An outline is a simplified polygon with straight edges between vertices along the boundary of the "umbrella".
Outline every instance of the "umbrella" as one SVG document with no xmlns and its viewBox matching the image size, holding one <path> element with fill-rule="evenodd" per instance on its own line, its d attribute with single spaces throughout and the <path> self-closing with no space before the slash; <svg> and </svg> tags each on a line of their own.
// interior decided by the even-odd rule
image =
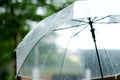
<svg viewBox="0 0 120 80">
<path fill-rule="evenodd" d="M 39 22 L 25 37 L 15 50 L 17 55 L 17 76 L 33 78 L 33 80 L 43 79 L 46 80 L 76 80 L 80 80 L 89 78 L 93 79 L 98 78 L 102 78 L 111 76 L 115 76 L 119 75 L 120 71 L 119 52 L 120 47 L 119 42 L 120 41 L 118 37 L 120 28 L 119 29 L 120 23 L 119 25 L 120 19 L 119 15 L 120 11 L 119 6 L 119 1 L 117 0 L 99 0 L 101 1 L 94 0 L 91 0 L 87 1 L 77 1 L 55 14 Z M 92 37 L 89 31 L 91 29 Z M 115 6 L 110 6 L 113 5 Z"/>
</svg>

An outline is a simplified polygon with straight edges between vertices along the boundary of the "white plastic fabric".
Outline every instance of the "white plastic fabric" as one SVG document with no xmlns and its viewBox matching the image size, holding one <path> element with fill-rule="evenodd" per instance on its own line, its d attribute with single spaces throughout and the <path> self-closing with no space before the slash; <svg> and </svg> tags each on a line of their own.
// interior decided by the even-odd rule
<svg viewBox="0 0 120 80">
<path fill-rule="evenodd" d="M 95 17 L 100 16 L 115 15 L 119 15 L 120 13 L 120 4 L 119 6 L 120 0 L 83 0 L 81 1 L 79 0 L 74 3 L 74 7 L 73 11 L 74 9 L 73 13 L 74 11 L 73 16 L 74 19 L 79 18 Z"/>
<path fill-rule="evenodd" d="M 88 77 L 95 78 L 100 78 L 101 76 L 99 70 L 98 64 L 93 42 L 90 31 L 90 29 L 87 18 L 91 16 L 91 19 L 96 22 L 93 23 L 95 27 L 97 35 L 96 34 L 99 51 L 100 54 L 103 71 L 104 76 L 106 77 L 118 75 L 120 71 L 119 55 L 120 45 L 118 45 L 120 40 L 119 35 L 120 30 L 119 26 L 120 24 L 107 24 L 110 23 L 119 23 L 120 21 L 120 16 L 115 14 L 119 14 L 117 12 L 118 11 L 119 13 L 120 7 L 114 8 L 115 6 L 113 7 L 113 11 L 116 11 L 115 13 L 111 13 L 112 16 L 108 16 L 109 14 L 105 13 L 105 15 L 101 14 L 95 13 L 95 15 L 91 13 L 86 15 L 86 13 L 90 13 L 85 11 L 89 11 L 89 7 L 87 10 L 85 5 L 86 3 L 88 1 L 76 1 L 76 2 L 72 4 L 66 8 L 55 14 L 41 21 L 27 34 L 23 40 L 18 46 L 15 51 L 16 51 L 17 57 L 17 76 L 19 76 L 33 78 L 35 75 L 33 74 L 38 72 L 33 70 L 37 67 L 37 71 L 39 69 L 38 73 L 39 73 L 37 77 L 43 79 L 48 80 L 52 80 L 50 79 L 56 80 L 56 78 L 60 78 L 63 80 L 70 80 L 70 78 L 73 80 L 83 79 L 84 78 L 85 80 L 85 75 L 88 69 L 90 77 L 89 75 Z M 76 14 L 75 8 L 77 2 L 81 6 L 78 11 L 78 8 L 77 10 L 78 14 L 80 9 L 80 15 Z M 117 3 L 118 0 L 110 0 L 114 2 L 112 3 Z M 105 25 L 100 25 L 100 23 L 105 23 L 103 22 L 108 23 Z M 81 4 L 81 3 L 85 2 L 85 4 Z M 36 55 L 36 53 L 39 53 L 39 55 Z M 107 9 L 108 7 L 109 6 L 105 7 Z M 112 10 L 111 7 L 110 10 Z M 106 17 L 105 19 L 103 18 Z"/>
</svg>

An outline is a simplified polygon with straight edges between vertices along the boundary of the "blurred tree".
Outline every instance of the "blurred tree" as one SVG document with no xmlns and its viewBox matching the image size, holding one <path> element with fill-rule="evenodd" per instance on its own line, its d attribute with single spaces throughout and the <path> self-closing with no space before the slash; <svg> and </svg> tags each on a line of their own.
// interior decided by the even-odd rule
<svg viewBox="0 0 120 80">
<path fill-rule="evenodd" d="M 63 8 L 75 0 L 64 0 L 64 2 L 60 3 L 55 2 L 55 0 L 0 0 L 0 80 L 14 80 L 15 78 L 14 76 L 15 72 L 15 68 L 14 70 L 15 64 L 15 54 L 13 52 L 15 48 L 22 39 L 31 28 L 32 23 L 35 21 L 39 21 L 48 16 L 58 11 Z M 56 6 L 56 4 L 60 4 L 60 6 Z M 60 0 L 56 0 L 58 1 Z"/>
</svg>

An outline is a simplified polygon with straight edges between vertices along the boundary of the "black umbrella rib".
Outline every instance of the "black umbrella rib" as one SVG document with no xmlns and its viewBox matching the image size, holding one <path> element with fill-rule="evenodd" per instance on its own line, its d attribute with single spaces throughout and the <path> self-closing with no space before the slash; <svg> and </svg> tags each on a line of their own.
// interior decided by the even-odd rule
<svg viewBox="0 0 120 80">
<path fill-rule="evenodd" d="M 93 24 L 109 24 L 118 23 L 120 22 L 96 22 Z"/>
<path fill-rule="evenodd" d="M 94 24 L 112 24 L 112 23 L 120 23 L 119 20 L 111 15 L 96 20 L 94 19 L 94 20 L 92 20 Z M 111 22 L 96 22 L 105 19 L 105 18 L 110 17 L 111 19 L 115 19 L 116 21 L 111 21 Z M 95 17 L 96 18 L 96 17 Z M 117 20 L 118 20 L 118 21 Z"/>
<path fill-rule="evenodd" d="M 82 24 L 80 25 L 76 25 L 68 27 L 63 28 L 59 28 L 52 31 L 64 30 L 65 29 L 73 28 L 85 25 L 87 24 Z"/>
<path fill-rule="evenodd" d="M 102 18 L 98 19 L 94 21 L 93 22 L 93 23 L 104 19 L 111 16 L 112 15 L 107 15 L 109 16 L 106 16 Z"/>
<path fill-rule="evenodd" d="M 73 21 L 80 22 L 80 23 L 83 22 L 83 23 L 87 23 L 87 21 L 83 21 L 83 19 L 81 20 L 73 19 Z"/>
</svg>

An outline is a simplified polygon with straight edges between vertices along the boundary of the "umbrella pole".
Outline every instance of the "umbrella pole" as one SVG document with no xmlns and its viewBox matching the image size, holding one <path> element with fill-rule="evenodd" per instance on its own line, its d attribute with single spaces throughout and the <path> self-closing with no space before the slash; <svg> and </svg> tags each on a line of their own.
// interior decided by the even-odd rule
<svg viewBox="0 0 120 80">
<path fill-rule="evenodd" d="M 88 18 L 90 27 L 91 27 L 91 32 L 94 43 L 96 51 L 98 61 L 100 70 L 101 75 L 102 79 L 103 80 L 104 80 L 103 73 L 101 65 L 100 56 L 99 55 L 97 46 L 96 42 L 95 31 L 94 33 L 95 29 L 93 27 L 93 21 L 92 23 L 91 18 Z"/>
</svg>

